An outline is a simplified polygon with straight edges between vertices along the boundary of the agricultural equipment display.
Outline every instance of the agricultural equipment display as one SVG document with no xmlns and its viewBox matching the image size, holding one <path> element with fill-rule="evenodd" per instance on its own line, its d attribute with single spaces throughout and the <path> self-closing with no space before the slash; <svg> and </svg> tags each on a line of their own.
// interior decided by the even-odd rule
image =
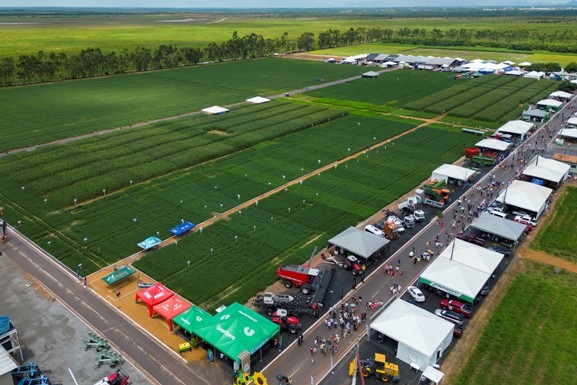
<svg viewBox="0 0 577 385">
<path fill-rule="evenodd" d="M 450 191 L 447 187 L 447 184 L 445 180 L 441 180 L 433 179 L 424 185 L 422 190 L 425 197 L 423 203 L 439 208 L 443 207 L 444 203 L 449 199 Z"/>
<path fill-rule="evenodd" d="M 277 309 L 285 309 L 290 315 L 297 316 L 303 314 L 312 314 L 312 310 L 308 304 L 303 302 L 300 296 L 295 297 L 285 294 L 263 293 L 265 294 L 257 294 L 253 302 L 253 306 L 262 309 L 267 315 L 272 316 Z"/>
<path fill-rule="evenodd" d="M 111 374 L 106 377 L 103 378 L 98 382 L 94 385 L 127 385 L 130 383 L 128 375 L 122 372 L 121 372 L 119 368 L 118 370 Z"/>
<path fill-rule="evenodd" d="M 496 159 L 493 157 L 481 155 L 476 155 L 471 158 L 471 163 L 473 167 L 484 166 L 494 166 L 496 163 Z"/>
<path fill-rule="evenodd" d="M 307 295 L 314 293 L 312 299 L 308 302 L 322 306 L 329 291 L 330 286 L 334 277 L 335 272 L 335 268 L 329 269 L 321 270 L 301 265 L 280 265 L 277 270 L 277 274 L 282 281 L 286 288 L 296 287 L 300 287 L 301 293 Z"/>
<path fill-rule="evenodd" d="M 35 363 L 30 361 L 21 365 L 17 368 L 12 371 L 12 376 L 15 384 L 20 385 L 56 385 L 50 382 L 49 378 L 44 375 L 44 374 L 52 372 L 50 370 L 42 369 Z"/>
<path fill-rule="evenodd" d="M 358 363 L 356 359 L 352 360 L 349 365 L 349 376 L 353 376 L 357 370 L 365 378 L 369 377 L 373 375 L 379 380 L 386 383 L 390 382 L 395 383 L 400 381 L 398 365 L 387 362 L 385 354 L 375 353 L 373 358 L 369 358 L 365 360 L 360 360 Z"/>
<path fill-rule="evenodd" d="M 96 362 L 96 368 L 100 367 L 103 364 L 109 364 L 112 368 L 118 365 L 122 365 L 125 361 L 123 357 L 118 353 L 114 351 L 110 350 L 102 351 L 97 355 Z"/>
<path fill-rule="evenodd" d="M 96 348 L 96 351 L 99 352 L 103 350 L 107 350 L 110 348 L 109 344 L 107 340 L 93 333 L 89 332 L 88 335 L 88 339 L 84 341 L 84 346 L 86 351 L 87 350 L 92 347 Z"/>
<path fill-rule="evenodd" d="M 280 326 L 281 330 L 285 330 L 290 332 L 291 334 L 295 334 L 302 329 L 302 326 L 297 318 L 293 316 L 289 316 L 287 311 L 284 309 L 277 309 L 273 314 L 272 321 Z"/>
</svg>

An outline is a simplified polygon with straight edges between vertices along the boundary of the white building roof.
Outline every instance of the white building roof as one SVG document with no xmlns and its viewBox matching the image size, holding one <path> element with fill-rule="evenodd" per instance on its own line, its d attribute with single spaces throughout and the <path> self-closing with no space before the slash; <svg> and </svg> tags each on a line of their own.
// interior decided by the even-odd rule
<svg viewBox="0 0 577 385">
<path fill-rule="evenodd" d="M 497 130 L 497 132 L 510 133 L 521 135 L 523 135 L 530 131 L 534 127 L 534 123 L 527 122 L 519 120 L 513 120 L 515 121 L 510 121 L 506 123 Z"/>
<path fill-rule="evenodd" d="M 444 377 L 444 373 L 438 370 L 431 366 L 427 366 L 427 368 L 423 371 L 422 375 L 436 384 L 439 384 L 443 377 Z"/>
<path fill-rule="evenodd" d="M 218 114 L 228 112 L 229 110 L 225 108 L 217 106 L 213 106 L 211 107 L 202 109 L 202 111 L 208 114 Z"/>
<path fill-rule="evenodd" d="M 567 175 L 571 167 L 571 166 L 565 163 L 555 160 L 538 156 L 533 160 L 532 160 L 522 173 L 525 175 L 557 183 L 561 182 Z"/>
<path fill-rule="evenodd" d="M 551 98 L 558 98 L 569 99 L 573 97 L 573 94 L 567 92 L 561 91 L 554 91 L 556 92 L 552 92 L 549 96 Z"/>
<path fill-rule="evenodd" d="M 450 260 L 452 258 L 453 262 L 459 263 L 490 275 L 494 272 L 503 258 L 503 254 L 499 253 L 471 243 L 459 239 L 457 239 L 450 243 L 447 247 L 439 256 Z M 454 248 L 453 247 L 453 242 L 455 243 Z"/>
<path fill-rule="evenodd" d="M 425 355 L 430 356 L 434 355 L 439 347 L 448 335 L 453 333 L 454 325 L 451 323 L 421 308 L 400 299 L 396 299 L 393 303 L 384 310 L 370 325 L 371 329 L 375 330 Z"/>
<path fill-rule="evenodd" d="M 246 99 L 247 102 L 255 104 L 260 104 L 265 103 L 270 101 L 271 100 L 263 97 L 257 96 L 252 98 Z"/>
<path fill-rule="evenodd" d="M 484 148 L 500 151 L 505 151 L 509 148 L 511 144 L 500 140 L 496 139 L 487 138 L 480 141 L 474 146 Z"/>
<path fill-rule="evenodd" d="M 567 120 L 567 124 L 570 125 L 577 126 L 577 117 L 572 117 Z"/>
<path fill-rule="evenodd" d="M 519 63 L 518 66 L 523 67 L 530 66 L 533 64 L 529 62 L 521 62 L 523 63 Z"/>
<path fill-rule="evenodd" d="M 557 108 L 563 105 L 563 103 L 559 101 L 552 99 L 544 99 L 536 103 L 536 105 L 541 106 L 553 107 Z"/>
<path fill-rule="evenodd" d="M 577 129 L 573 128 L 571 129 L 562 129 L 559 135 L 563 137 L 568 137 L 573 139 L 577 139 Z"/>
<path fill-rule="evenodd" d="M 346 250 L 359 257 L 368 258 L 372 256 L 376 252 L 391 242 L 386 239 L 358 229 L 351 226 L 328 241 L 329 243 Z"/>
<path fill-rule="evenodd" d="M 501 237 L 513 241 L 517 241 L 523 234 L 526 228 L 526 225 L 483 212 L 471 225 L 471 227 L 481 231 L 500 236 Z"/>
<path fill-rule="evenodd" d="M 469 180 L 476 172 L 473 170 L 451 164 L 443 164 L 432 172 L 432 176 L 431 179 L 441 179 L 445 180 L 448 179 L 441 176 L 449 177 L 453 179 L 465 181 Z"/>
<path fill-rule="evenodd" d="M 540 79 L 544 77 L 546 73 L 542 72 L 532 71 L 527 73 L 524 76 L 525 78 Z M 521 66 L 522 62 L 519 66 Z"/>
<path fill-rule="evenodd" d="M 533 212 L 538 213 L 542 210 L 546 202 L 553 190 L 549 188 L 532 183 L 518 180 L 514 180 L 499 196 L 496 201 L 503 202 L 505 199 L 505 204 L 510 205 Z"/>
</svg>

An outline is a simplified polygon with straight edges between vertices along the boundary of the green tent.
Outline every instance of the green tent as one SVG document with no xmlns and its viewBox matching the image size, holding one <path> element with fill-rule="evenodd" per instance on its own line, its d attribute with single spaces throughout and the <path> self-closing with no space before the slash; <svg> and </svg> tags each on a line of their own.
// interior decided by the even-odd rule
<svg viewBox="0 0 577 385">
<path fill-rule="evenodd" d="M 113 271 L 113 273 L 109 274 L 102 278 L 108 285 L 111 285 L 135 273 L 135 270 L 128 266 L 125 266 Z"/>
<path fill-rule="evenodd" d="M 251 355 L 279 332 L 280 327 L 268 319 L 238 303 L 233 303 L 218 314 L 211 316 L 196 306 L 175 318 L 173 322 L 189 332 L 196 335 L 236 362 L 243 351 L 248 351 Z"/>
</svg>

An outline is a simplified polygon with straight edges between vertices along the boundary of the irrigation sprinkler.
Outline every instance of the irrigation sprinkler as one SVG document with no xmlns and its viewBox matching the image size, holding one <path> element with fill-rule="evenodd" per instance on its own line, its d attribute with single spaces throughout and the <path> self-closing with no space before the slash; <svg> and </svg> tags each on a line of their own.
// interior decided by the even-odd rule
<svg viewBox="0 0 577 385">
<path fill-rule="evenodd" d="M 131 187 L 133 184 L 133 180 L 130 180 L 129 182 Z"/>
<path fill-rule="evenodd" d="M 256 225 L 253 225 L 253 230 L 256 230 Z"/>
<path fill-rule="evenodd" d="M 75 207 L 77 204 L 77 198 L 74 198 L 73 200 L 74 202 Z"/>
<path fill-rule="evenodd" d="M 235 235 L 234 239 L 235 237 L 235 242 L 238 241 L 238 235 Z"/>
<path fill-rule="evenodd" d="M 45 198 L 44 201 L 45 204 L 47 204 L 48 199 Z"/>
<path fill-rule="evenodd" d="M 238 214 L 239 213 L 240 216 L 242 214 L 242 210 L 239 210 Z"/>
<path fill-rule="evenodd" d="M 256 200 L 255 204 L 258 208 L 259 202 L 260 201 L 257 201 Z"/>
<path fill-rule="evenodd" d="M 321 164 L 321 160 L 319 158 L 318 162 L 319 166 Z"/>
<path fill-rule="evenodd" d="M 82 265 L 82 263 L 79 263 L 77 267 L 77 275 L 79 279 L 81 275 L 80 276 Z"/>
<path fill-rule="evenodd" d="M 288 206 L 288 212 L 292 211 L 291 210 L 290 206 L 289 208 Z"/>
<path fill-rule="evenodd" d="M 25 188 L 25 186 L 22 186 L 21 189 L 24 190 Z"/>
<path fill-rule="evenodd" d="M 191 263 L 191 262 L 189 259 L 187 262 L 188 267 L 190 267 Z"/>
<path fill-rule="evenodd" d="M 214 249 L 212 247 L 210 250 L 211 255 L 212 254 L 213 254 Z"/>
<path fill-rule="evenodd" d="M 107 195 L 106 194 L 106 189 L 103 189 L 102 192 L 103 192 L 103 196 Z"/>
<path fill-rule="evenodd" d="M 137 222 L 137 218 L 133 218 L 133 222 L 136 223 Z"/>
<path fill-rule="evenodd" d="M 237 194 L 237 200 L 240 200 L 241 196 L 240 194 Z"/>
<path fill-rule="evenodd" d="M 285 180 L 286 178 L 286 176 L 284 175 L 282 175 L 282 179 Z"/>
</svg>

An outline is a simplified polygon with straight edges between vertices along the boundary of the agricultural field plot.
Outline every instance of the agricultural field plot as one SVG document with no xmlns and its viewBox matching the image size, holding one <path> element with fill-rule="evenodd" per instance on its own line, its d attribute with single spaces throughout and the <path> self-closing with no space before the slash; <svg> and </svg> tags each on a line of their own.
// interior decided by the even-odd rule
<svg viewBox="0 0 577 385">
<path fill-rule="evenodd" d="M 564 194 L 560 197 L 555 209 L 544 225 L 544 228 L 540 230 L 531 246 L 532 248 L 543 251 L 551 255 L 577 263 L 577 239 L 574 233 L 577 226 L 577 188 L 568 186 Z"/>
<path fill-rule="evenodd" d="M 303 263 L 315 245 L 324 245 L 330 237 L 372 214 L 426 179 L 438 164 L 454 161 L 460 154 L 464 145 L 475 139 L 457 132 L 444 129 L 425 127 L 397 139 L 385 147 L 370 150 L 363 156 L 349 161 L 266 199 L 234 215 L 228 221 L 221 221 L 170 246 L 144 256 L 135 266 L 205 308 L 212 308 L 218 304 L 234 301 L 244 302 L 252 295 L 275 281 L 274 269 L 281 263 Z"/>
<path fill-rule="evenodd" d="M 454 85 L 453 74 L 427 71 L 396 70 L 391 72 L 382 73 L 378 79 L 361 79 L 334 86 L 307 92 L 306 96 L 311 96 L 330 103 L 335 102 L 340 105 L 352 104 L 351 101 L 393 108 L 401 107 L 406 103 L 440 91 Z"/>
<path fill-rule="evenodd" d="M 46 201 L 28 185 L 24 185 L 2 174 L 0 180 L 3 188 L 0 200 L 6 209 L 7 220 L 64 263 L 73 267 L 80 263 L 87 272 L 91 272 L 138 251 L 136 244 L 148 236 L 157 234 L 162 238 L 168 237 L 168 230 L 184 219 L 198 223 L 298 177 L 316 170 L 320 166 L 332 162 L 414 127 L 416 123 L 410 120 L 373 118 L 351 115 L 345 116 L 339 111 L 336 119 L 296 132 L 265 140 L 266 128 L 261 128 L 259 135 L 252 137 L 256 146 L 189 169 L 171 173 L 167 176 L 131 186 L 129 178 L 130 166 L 118 175 L 126 187 L 115 194 L 107 191 L 104 197 L 101 191 L 99 199 L 75 206 L 72 201 L 62 203 L 69 208 L 55 207 L 57 199 Z M 249 107 L 248 110 L 263 108 L 270 114 L 278 103 L 280 110 L 292 107 L 314 111 L 320 108 L 282 101 L 276 101 L 261 106 Z M 229 115 L 209 118 L 238 122 L 243 117 L 234 117 L 234 111 Z M 88 169 L 79 160 L 79 169 Z M 275 120 L 271 119 L 268 123 L 276 127 Z M 188 153 L 193 158 L 195 149 Z"/>
<path fill-rule="evenodd" d="M 353 66 L 335 66 L 319 62 L 271 58 L 267 58 L 170 70 L 31 86 L 26 86 L 0 89 L 0 113 L 2 117 L 0 128 L 3 134 L 0 151 L 4 151 L 54 141 L 88 133 L 191 112 L 215 105 L 225 106 L 243 101 L 258 94 L 265 96 L 278 94 L 316 84 L 322 79 L 330 81 L 360 74 L 364 69 Z"/>
<path fill-rule="evenodd" d="M 577 314 L 574 310 L 577 305 L 577 294 L 575 290 L 577 283 L 577 275 L 563 271 L 557 274 L 552 267 L 525 260 L 525 271 L 514 279 L 505 296 L 491 317 L 471 355 L 452 385 L 487 385 L 491 384 L 532 385 L 547 383 L 562 384 L 573 383 L 575 378 L 574 348 L 577 343 Z"/>
</svg>

